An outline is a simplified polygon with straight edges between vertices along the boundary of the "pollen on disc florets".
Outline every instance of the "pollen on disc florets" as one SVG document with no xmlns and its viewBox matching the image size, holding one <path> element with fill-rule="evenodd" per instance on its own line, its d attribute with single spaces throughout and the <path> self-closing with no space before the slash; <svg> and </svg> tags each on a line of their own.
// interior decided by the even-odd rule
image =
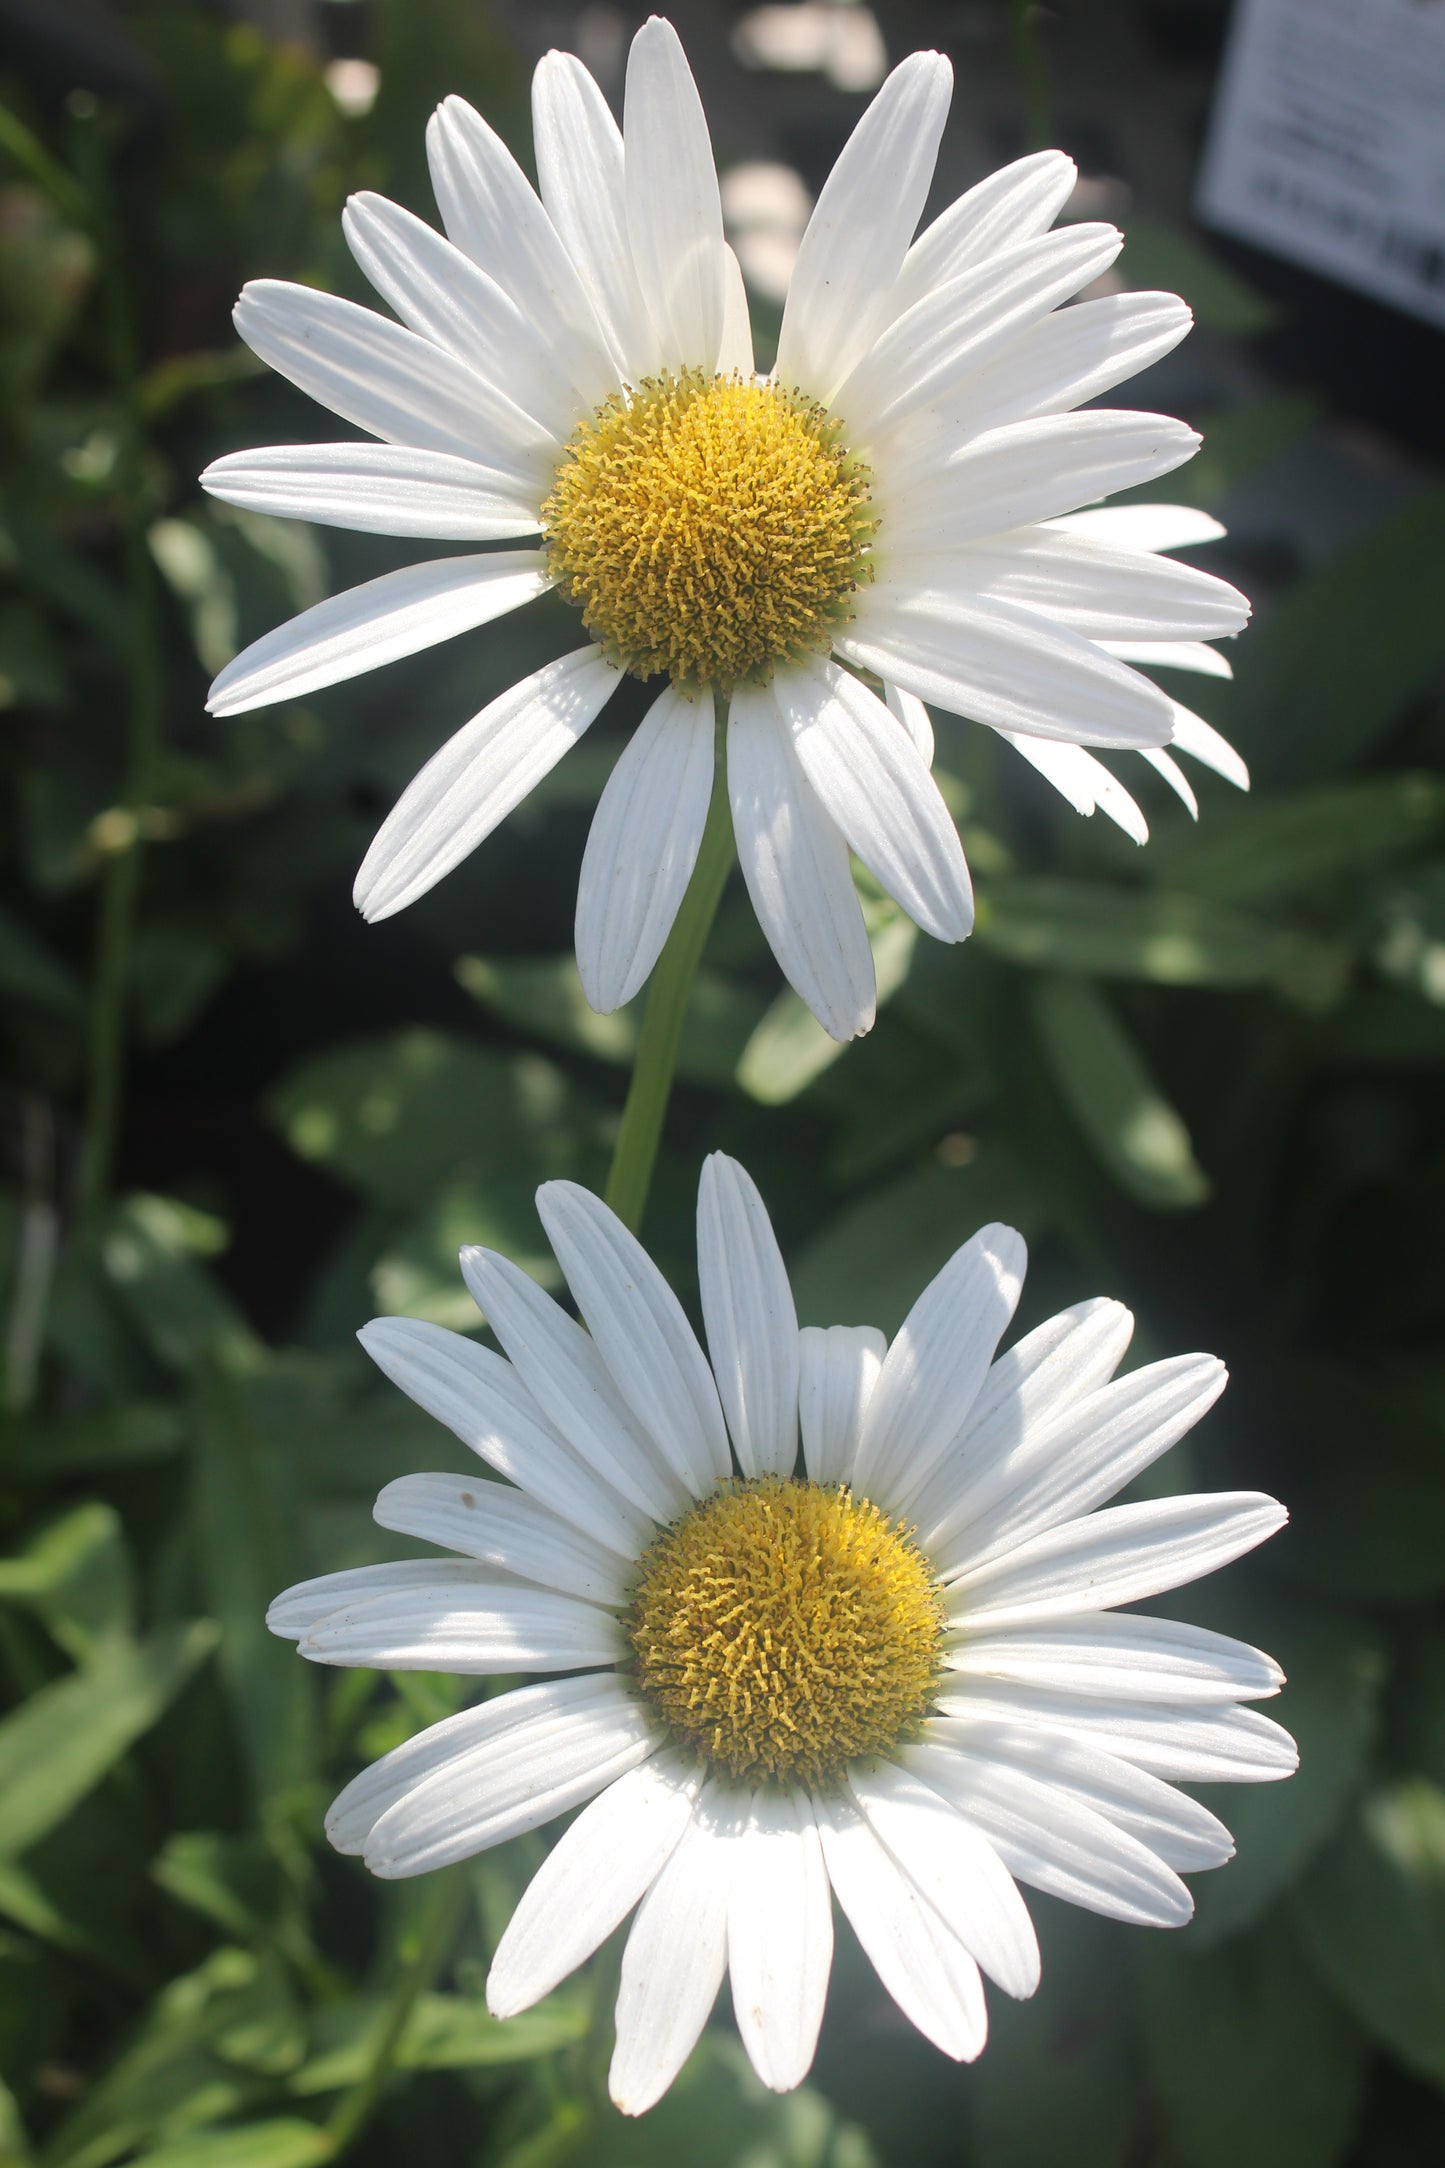
<svg viewBox="0 0 1445 2168">
<path fill-rule="evenodd" d="M 635 1654 L 635 1682 L 677 1745 L 735 1780 L 797 1782 L 816 1787 L 838 1780 L 847 1763 L 890 1752 L 916 1734 L 928 1711 L 938 1676 L 944 1617 L 939 1593 L 909 1532 L 847 1489 L 772 1477 L 725 1486 L 659 1535 L 643 1557 L 625 1625 Z"/>
<path fill-rule="evenodd" d="M 847 455 L 838 425 L 822 408 L 770 383 L 693 371 L 652 379 L 609 400 L 573 434 L 540 514 L 550 568 L 609 659 L 641 676 L 664 672 L 686 690 L 766 681 L 779 664 L 825 650 L 850 613 L 847 599 L 871 574 L 868 553 L 874 530 L 867 469 Z"/>
</svg>

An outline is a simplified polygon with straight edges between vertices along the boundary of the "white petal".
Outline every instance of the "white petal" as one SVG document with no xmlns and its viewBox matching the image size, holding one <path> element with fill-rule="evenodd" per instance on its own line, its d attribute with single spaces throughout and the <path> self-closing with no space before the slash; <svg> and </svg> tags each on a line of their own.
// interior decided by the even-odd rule
<svg viewBox="0 0 1445 2168">
<path fill-rule="evenodd" d="M 372 1517 L 384 1528 L 441 1546 L 547 1587 L 603 1605 L 620 1606 L 626 1599 L 628 1573 L 619 1557 L 534 1500 L 506 1486 L 448 1473 L 416 1473 L 393 1480 L 380 1491 Z"/>
<path fill-rule="evenodd" d="M 852 1484 L 862 1420 L 887 1353 L 887 1340 L 877 1328 L 836 1326 L 828 1328 L 803 1328 L 799 1335 L 800 1381 L 800 1414 L 805 1464 L 809 1480 L 822 1485 Z"/>
<path fill-rule="evenodd" d="M 1198 800 L 1187 777 L 1169 753 L 1157 748 L 1143 748 L 1140 755 L 1166 782 L 1179 798 L 1194 819 L 1198 818 Z"/>
<path fill-rule="evenodd" d="M 1176 1443 L 1207 1412 L 1224 1388 L 1228 1374 L 1216 1358 L 1190 1354 L 1148 1365 L 1022 1428 L 1003 1420 L 986 1448 L 975 1449 L 962 1464 L 954 1505 L 944 1528 L 929 1530 L 930 1555 L 946 1576 L 976 1569 L 1044 1529 L 1087 1512 L 1117 1492 Z"/>
<path fill-rule="evenodd" d="M 1018 1880 L 1084 1908 L 1137 1925 L 1181 1926 L 1193 1915 L 1193 1900 L 1178 1876 L 1141 1843 L 1068 1793 L 1014 1768 L 936 1745 L 922 1745 L 906 1751 L 905 1765 L 969 1813 Z"/>
<path fill-rule="evenodd" d="M 728 782 L 739 860 L 754 908 L 784 975 L 831 1036 L 845 1041 L 872 1027 L 876 1004 L 873 960 L 844 838 L 823 809 L 802 770 L 777 701 L 775 687 L 739 687 L 732 697 L 728 733 Z"/>
<path fill-rule="evenodd" d="M 870 1771 L 850 1771 L 849 1782 L 854 1801 L 871 1828 L 909 1880 L 988 1975 L 1009 1994 L 1022 1998 L 1033 1994 L 1040 1977 L 1039 1949 L 1031 1920 L 1012 1878 L 989 1843 L 959 1809 L 897 1765 L 881 1764 Z"/>
<path fill-rule="evenodd" d="M 1113 226 L 1090 224 L 1068 227 L 1040 239 L 1023 242 L 931 290 L 887 327 L 835 394 L 833 404 L 847 419 L 851 440 L 868 445 L 878 431 L 895 427 L 904 417 L 924 407 L 948 406 L 965 380 L 1047 314 L 1108 268 L 1123 247 L 1123 237 Z"/>
<path fill-rule="evenodd" d="M 496 1470 L 555 1513 L 629 1562 L 644 1548 L 652 1533 L 651 1517 L 627 1505 L 554 1430 L 510 1363 L 460 1334 L 426 1321 L 383 1317 L 363 1327 L 357 1338 L 385 1375 Z"/>
<path fill-rule="evenodd" d="M 798 387 L 826 404 L 877 334 L 927 196 L 951 94 L 952 71 L 942 55 L 914 53 L 893 70 L 855 128 L 826 181 L 801 242 L 786 301 L 774 377 L 785 387 Z"/>
<path fill-rule="evenodd" d="M 959 1714 L 929 1720 L 926 1735 L 999 1766 L 1015 1769 L 1062 1790 L 1131 1835 L 1179 1873 L 1216 1868 L 1234 1855 L 1234 1841 L 1224 1824 L 1201 1803 L 1177 1791 L 1155 1775 L 1083 1738 L 1049 1729 L 1037 1720 L 1004 1719 L 959 1701 Z"/>
<path fill-rule="evenodd" d="M 691 1504 L 690 1494 L 669 1468 L 656 1459 L 622 1400 L 600 1350 L 581 1327 L 516 1264 L 491 1250 L 469 1245 L 459 1253 L 463 1278 L 522 1380 L 557 1430 L 620 1497 L 656 1522 L 665 1523 Z"/>
<path fill-rule="evenodd" d="M 715 722 L 712 698 L 691 699 L 670 685 L 660 694 L 625 748 L 601 793 L 584 852 L 576 909 L 576 952 L 584 990 L 591 1008 L 605 1015 L 629 1001 L 647 979 L 665 942 L 693 871 L 704 828 L 713 783 Z"/>
<path fill-rule="evenodd" d="M 360 267 L 405 324 L 486 377 L 557 440 L 558 451 L 591 403 L 568 372 L 566 347 L 553 345 L 509 295 L 454 245 L 408 211 L 369 191 L 350 197 L 343 214 L 343 232 Z"/>
<path fill-rule="evenodd" d="M 931 720 L 924 702 L 898 686 L 885 682 L 883 688 L 886 705 L 903 725 L 926 765 L 931 769 L 935 751 L 935 740 Z"/>
<path fill-rule="evenodd" d="M 524 1892 L 498 1944 L 485 1987 L 488 2008 L 495 2017 L 508 2018 L 532 2006 L 596 1951 L 648 1889 L 686 1832 L 701 1783 L 700 1775 L 667 1752 L 626 1773 L 593 1800 L 563 1834 Z"/>
<path fill-rule="evenodd" d="M 930 476 L 895 494 L 886 469 L 878 473 L 876 495 L 881 517 L 891 516 L 890 533 L 897 548 L 912 552 L 937 544 L 950 547 L 1078 509 L 1097 498 L 1153 479 L 1192 458 L 1202 439 L 1179 420 L 1126 410 L 1095 409 L 1080 413 L 1048 414 L 985 431 L 936 466 Z"/>
<path fill-rule="evenodd" d="M 995 1223 L 985 1227 L 963 1245 L 923 1291 L 894 1339 L 865 1412 L 853 1479 L 856 1487 L 896 1512 L 916 1496 L 958 1435 L 1018 1301 L 1026 1267 L 1026 1247 L 1016 1231 Z"/>
<path fill-rule="evenodd" d="M 1212 646 L 1197 642 L 1104 642 L 1104 650 L 1118 658 L 1152 669 L 1159 667 L 1174 668 L 1227 680 L 1234 676 L 1229 659 Z"/>
<path fill-rule="evenodd" d="M 1236 751 L 1211 725 L 1176 702 L 1173 707 L 1175 748 L 1199 761 L 1242 790 L 1248 790 L 1250 783 L 1248 767 Z"/>
<path fill-rule="evenodd" d="M 462 1596 L 483 1586 L 486 1578 L 477 1566 L 450 1559 L 427 1558 L 382 1563 L 314 1577 L 295 1584 L 277 1596 L 267 1609 L 265 1624 L 277 1637 L 299 1641 L 321 1620 L 350 1603 L 365 1602 L 379 1595 L 449 1589 Z"/>
<path fill-rule="evenodd" d="M 1266 1654 L 1240 1641 L 1193 1625 L 1129 1613 L 1107 1612 L 1084 1619 L 1064 1618 L 1050 1625 L 997 1630 L 967 1629 L 945 1656 L 947 1666 L 967 1677 L 1021 1682 L 1085 1694 L 1162 1702 L 1210 1704 L 1271 1696 L 1283 1685 L 1283 1672 Z"/>
<path fill-rule="evenodd" d="M 680 41 L 670 23 L 654 16 L 636 33 L 629 52 L 624 107 L 626 207 L 633 259 L 657 334 L 664 366 L 712 371 L 717 365 L 724 329 L 728 276 L 718 182 L 705 114 Z"/>
<path fill-rule="evenodd" d="M 747 294 L 741 266 L 734 250 L 729 245 L 725 250 L 725 267 L 724 322 L 717 366 L 721 373 L 732 373 L 746 381 L 754 375 L 754 350 Z"/>
<path fill-rule="evenodd" d="M 1224 538 L 1226 529 L 1215 517 L 1195 507 L 1159 504 L 1096 507 L 1076 512 L 1052 524 L 1058 531 L 1115 548 L 1154 552 L 1194 547 Z"/>
<path fill-rule="evenodd" d="M 956 1510 L 968 1517 L 977 1483 L 995 1465 L 1015 1451 L 1025 1436 L 1056 1420 L 1069 1407 L 1108 1383 L 1129 1345 L 1134 1320 L 1123 1304 L 1097 1297 L 1069 1308 L 1038 1326 L 993 1362 L 952 1449 L 913 1506 L 922 1543 L 931 1554 L 952 1528 Z"/>
<path fill-rule="evenodd" d="M 493 701 L 443 745 L 412 781 L 378 831 L 357 875 L 353 899 L 368 921 L 387 918 L 415 901 L 475 849 L 575 744 L 615 689 L 621 674 L 591 645 L 544 666 Z"/>
<path fill-rule="evenodd" d="M 1104 1510 L 1044 1531 L 986 1566 L 951 1580 L 948 1600 L 949 1618 L 976 1628 L 1020 1624 L 1138 1601 L 1220 1569 L 1270 1537 L 1288 1520 L 1286 1509 L 1262 1493 L 1220 1493 L 1145 1501 Z"/>
<path fill-rule="evenodd" d="M 1072 192 L 1078 175 L 1074 162 L 1058 150 L 1044 150 L 997 170 L 956 200 L 912 244 L 890 298 L 891 313 L 899 315 L 933 289 L 997 253 L 1046 231 Z"/>
<path fill-rule="evenodd" d="M 537 1211 L 572 1293 L 617 1390 L 679 1483 L 699 1498 L 732 1472 L 725 1426 L 713 1375 L 678 1299 L 637 1238 L 599 1198 L 573 1182 L 551 1180 L 537 1190 Z"/>
<path fill-rule="evenodd" d="M 957 829 L 925 761 L 881 701 L 853 675 L 832 662 L 820 659 L 791 667 L 774 678 L 775 697 L 790 726 L 800 765 L 825 809 L 868 870 L 923 930 L 949 943 L 966 938 L 974 922 L 972 889 Z"/>
<path fill-rule="evenodd" d="M 463 1675 L 559 1670 L 615 1664 L 627 1652 L 621 1629 L 612 1613 L 547 1588 L 502 1583 L 485 1568 L 475 1567 L 476 1582 L 471 1587 L 445 1584 L 389 1591 L 349 1602 L 312 1625 L 299 1641 L 299 1653 L 319 1663 L 393 1670 L 445 1671 Z"/>
<path fill-rule="evenodd" d="M 335 1849 L 346 1854 L 361 1854 L 372 1828 L 391 1808 L 432 1777 L 462 1767 L 472 1757 L 496 1753 L 503 1768 L 518 1752 L 545 1751 L 576 1736 L 586 1737 L 629 1706 L 614 1677 L 590 1674 L 537 1684 L 496 1696 L 423 1730 L 363 1770 L 338 1795 L 326 1817 L 326 1832 Z"/>
<path fill-rule="evenodd" d="M 802 1794 L 755 1791 L 748 1819 L 736 1847 L 730 1879 L 727 1928 L 728 1956 L 735 2015 L 742 2041 L 758 2077 L 772 2090 L 785 2093 L 800 2084 L 811 2066 L 822 2021 L 833 1950 L 830 1890 L 819 1836 L 809 1801 Z"/>
<path fill-rule="evenodd" d="M 894 490 L 922 478 L 969 439 L 1008 425 L 1050 415 L 1063 415 L 1105 393 L 1171 351 L 1191 329 L 1192 314 L 1179 298 L 1165 294 L 1116 294 L 1077 303 L 1028 326 L 999 348 L 984 365 L 957 382 L 937 404 L 881 434 L 874 453 Z"/>
<path fill-rule="evenodd" d="M 236 714 L 280 701 L 299 698 L 485 624 L 543 593 L 554 582 L 539 551 L 519 551 L 444 559 L 400 568 L 321 602 L 254 642 L 220 672 L 209 691 L 207 711 L 218 716 Z"/>
<path fill-rule="evenodd" d="M 582 280 L 622 376 L 635 383 L 661 368 L 661 353 L 633 263 L 627 230 L 623 137 L 588 69 L 570 53 L 547 52 L 534 71 L 532 90 L 534 141 L 541 199 Z"/>
<path fill-rule="evenodd" d="M 481 116 L 460 97 L 445 99 L 427 127 L 427 151 L 433 186 L 448 238 L 493 279 L 556 349 L 567 373 L 589 407 L 600 404 L 617 386 L 617 373 L 598 319 L 567 249 L 515 159 Z"/>
<path fill-rule="evenodd" d="M 520 488 L 516 476 L 450 453 L 391 444 L 340 442 L 259 448 L 228 455 L 212 463 L 200 477 L 203 488 L 223 502 L 267 514 L 392 536 L 471 541 L 506 539 L 538 530 L 538 489 Z"/>
<path fill-rule="evenodd" d="M 610 2097 L 624 2114 L 640 2115 L 664 2094 L 696 2044 L 713 2006 L 726 1966 L 728 1901 L 737 1841 L 747 1813 L 748 1801 L 708 1785 L 687 1830 L 642 1901 L 624 1952 L 616 2014 L 616 2046 L 609 2074 Z"/>
<path fill-rule="evenodd" d="M 697 1224 L 700 1297 L 711 1362 L 739 1466 L 746 1477 L 791 1474 L 797 1455 L 799 1371 L 797 1318 L 788 1276 L 766 1208 L 753 1180 L 735 1160 L 714 1152 L 704 1162 L 699 1189 Z"/>
<path fill-rule="evenodd" d="M 979 593 L 1035 611 L 1094 640 L 1141 639 L 1148 640 L 1209 639 L 1238 631 L 1248 621 L 1250 606 L 1243 594 L 1216 576 L 1170 558 L 1036 525 L 967 545 L 951 555 L 945 570 L 917 568 L 918 585 L 965 601 Z M 914 572 L 907 561 L 890 560 L 889 580 L 897 585 Z"/>
<path fill-rule="evenodd" d="M 1002 730 L 998 734 L 1029 762 L 1076 810 L 1088 816 L 1100 809 L 1137 843 L 1142 844 L 1148 839 L 1147 821 L 1137 803 L 1105 766 L 1083 747 Z M 1163 757 L 1154 748 L 1141 748 L 1143 757 L 1152 760 Z"/>
<path fill-rule="evenodd" d="M 234 311 L 235 328 L 261 359 L 335 413 L 384 440 L 479 461 L 507 479 L 525 501 L 545 495 L 558 451 L 556 439 L 476 372 L 419 335 L 340 297 L 279 281 L 263 280 L 247 284 Z"/>
<path fill-rule="evenodd" d="M 1294 1742 L 1282 1727 L 1254 1709 L 1238 1707 L 1183 1708 L 1093 1699 L 1022 1686 L 988 1687 L 971 1683 L 966 1690 L 946 1688 L 938 1696 L 938 1706 L 946 1717 L 999 1719 L 1079 1741 L 1171 1782 L 1264 1782 L 1289 1776 L 1299 1764 Z"/>
<path fill-rule="evenodd" d="M 1086 744 L 1122 747 L 1168 743 L 1173 724 L 1170 702 L 1157 687 L 1083 637 L 1009 604 L 982 598 L 970 600 L 881 583 L 860 596 L 854 626 L 834 644 L 849 660 L 895 681 L 940 706 L 1001 729 Z"/>
<path fill-rule="evenodd" d="M 973 2061 L 984 2047 L 988 2025 L 979 1967 L 924 1903 L 859 1813 L 841 1797 L 813 1801 L 830 1881 L 839 1903 L 884 1987 L 912 2023 L 939 2049 L 956 2060 Z"/>
<path fill-rule="evenodd" d="M 593 1698 L 568 1705 L 564 1712 L 478 1739 L 471 1734 L 464 1749 L 378 1816 L 366 1837 L 363 1855 L 369 1870 L 384 1878 L 399 1878 L 437 1869 L 536 1827 L 590 1798 L 650 1755 L 656 1744 L 646 1716 L 610 1673 L 584 1681 L 596 1689 Z"/>
</svg>

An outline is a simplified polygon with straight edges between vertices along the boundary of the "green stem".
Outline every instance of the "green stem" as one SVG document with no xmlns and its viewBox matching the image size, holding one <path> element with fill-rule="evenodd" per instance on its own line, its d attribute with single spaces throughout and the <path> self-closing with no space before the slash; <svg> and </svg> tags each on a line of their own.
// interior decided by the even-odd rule
<svg viewBox="0 0 1445 2168">
<path fill-rule="evenodd" d="M 1032 151 L 1050 147 L 1054 131 L 1051 90 L 1048 68 L 1039 33 L 1039 11 L 1033 0 L 1009 0 L 1009 22 L 1015 60 L 1021 81 L 1027 148 Z"/>
<path fill-rule="evenodd" d="M 100 287 L 113 370 L 121 397 L 122 429 L 117 481 L 124 508 L 124 558 L 127 616 L 128 735 L 119 830 L 103 873 L 89 1041 L 89 1090 L 79 1176 L 81 1207 L 95 1207 L 109 1186 L 119 1121 L 134 930 L 140 889 L 143 815 L 152 795 L 160 746 L 164 677 L 155 576 L 149 550 L 137 341 L 121 245 L 98 140 L 89 125 L 77 142 L 86 165 L 93 227 L 99 232 Z"/>
<path fill-rule="evenodd" d="M 416 1918 L 413 1952 L 402 1963 L 363 2075 L 338 2103 L 326 2125 L 333 2155 L 341 2156 L 370 2119 L 391 2076 L 405 2031 L 421 1996 L 429 1990 L 450 1953 L 465 1907 L 465 1871 L 470 1862 L 430 1875 Z"/>
<path fill-rule="evenodd" d="M 667 1109 L 690 992 L 733 859 L 733 839 L 720 732 L 719 758 L 705 829 L 691 881 L 652 976 L 630 1084 L 607 1183 L 606 1201 L 629 1228 L 636 1232 L 645 1207 Z"/>
</svg>

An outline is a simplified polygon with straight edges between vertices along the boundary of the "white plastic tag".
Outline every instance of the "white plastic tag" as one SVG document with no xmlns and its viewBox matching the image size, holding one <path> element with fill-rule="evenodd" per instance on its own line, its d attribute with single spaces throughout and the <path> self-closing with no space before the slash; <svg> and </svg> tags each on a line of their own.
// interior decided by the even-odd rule
<svg viewBox="0 0 1445 2168">
<path fill-rule="evenodd" d="M 1238 0 L 1198 187 L 1197 208 L 1204 222 L 1445 328 L 1445 0 Z"/>
</svg>

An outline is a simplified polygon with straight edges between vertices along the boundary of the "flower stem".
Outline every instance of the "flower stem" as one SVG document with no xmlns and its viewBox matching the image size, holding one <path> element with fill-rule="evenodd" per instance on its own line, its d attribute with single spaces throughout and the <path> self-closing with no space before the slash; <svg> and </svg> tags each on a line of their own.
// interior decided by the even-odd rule
<svg viewBox="0 0 1445 2168">
<path fill-rule="evenodd" d="M 629 1228 L 636 1232 L 645 1208 L 670 1095 L 690 992 L 733 860 L 733 839 L 720 732 L 719 758 L 705 828 L 692 878 L 652 977 L 631 1079 L 606 1188 L 606 1201 Z M 725 721 L 724 703 L 719 702 L 720 721 Z"/>
<path fill-rule="evenodd" d="M 124 510 L 124 570 L 127 624 L 128 732 L 118 831 L 103 873 L 90 1027 L 89 1088 L 78 1183 L 81 1207 L 93 1207 L 103 1199 L 109 1184 L 119 1120 L 134 930 L 140 887 L 143 815 L 151 796 L 160 745 L 164 679 L 157 592 L 147 533 L 144 431 L 140 412 L 138 347 L 120 238 L 95 123 L 87 122 L 76 140 L 96 237 L 101 296 L 112 369 L 120 395 L 122 421 L 118 478 Z"/>
<path fill-rule="evenodd" d="M 1023 101 L 1027 147 L 1032 151 L 1048 148 L 1053 141 L 1054 127 L 1049 73 L 1040 35 L 1039 11 L 1032 0 L 1009 0 L 1010 33 Z"/>
<path fill-rule="evenodd" d="M 458 1868 L 434 1872 L 428 1879 L 414 1919 L 414 1940 L 411 1955 L 402 1961 L 362 2076 L 338 2103 L 327 2123 L 332 2155 L 341 2156 L 371 2118 L 392 2073 L 405 2030 L 422 1995 L 428 1991 L 448 1957 L 465 1909 L 465 1869 L 470 1863 L 465 1862 Z"/>
</svg>

